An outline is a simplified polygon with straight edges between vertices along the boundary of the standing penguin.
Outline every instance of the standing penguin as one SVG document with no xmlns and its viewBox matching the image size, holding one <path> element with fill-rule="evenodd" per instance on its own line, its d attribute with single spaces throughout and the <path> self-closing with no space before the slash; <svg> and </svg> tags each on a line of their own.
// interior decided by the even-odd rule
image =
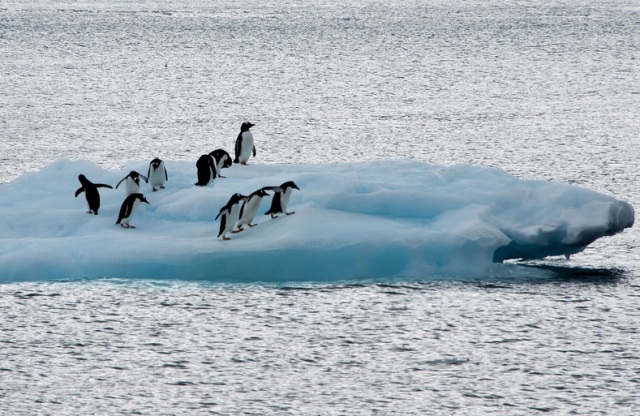
<svg viewBox="0 0 640 416">
<path fill-rule="evenodd" d="M 87 213 L 98 215 L 98 211 L 100 207 L 100 197 L 99 192 L 97 188 L 103 187 L 113 189 L 113 187 L 109 185 L 105 184 L 95 184 L 90 181 L 83 174 L 79 174 L 78 178 L 82 186 L 74 193 L 76 198 L 80 193 L 84 192 L 85 194 L 86 201 L 88 205 L 88 209 Z"/>
<path fill-rule="evenodd" d="M 235 143 L 235 156 L 234 163 L 240 163 L 245 166 L 251 155 L 256 156 L 256 150 L 254 144 L 254 139 L 252 133 L 249 129 L 256 125 L 247 121 L 241 124 L 241 131 L 238 136 Z"/>
<path fill-rule="evenodd" d="M 247 199 L 242 206 L 240 210 L 239 219 L 237 225 L 237 231 L 243 231 L 243 225 L 247 225 L 251 228 L 257 224 L 252 224 L 256 214 L 262 202 L 262 198 L 269 195 L 266 191 L 271 190 L 277 190 L 281 188 L 269 186 L 270 187 L 264 187 L 255 191 L 249 195 Z"/>
<path fill-rule="evenodd" d="M 140 177 L 146 182 L 148 182 L 148 178 L 142 175 L 135 171 L 132 171 L 117 183 L 116 190 L 122 182 L 125 181 L 126 187 L 126 195 L 131 195 L 131 194 L 139 192 L 140 188 Z"/>
<path fill-rule="evenodd" d="M 135 228 L 135 226 L 131 225 L 130 222 L 134 214 L 138 208 L 141 202 L 145 203 L 150 204 L 143 194 L 139 193 L 132 193 L 126 197 L 122 204 L 116 224 L 120 224 L 124 228 Z"/>
<path fill-rule="evenodd" d="M 197 171 L 197 175 L 198 181 L 194 184 L 197 186 L 207 186 L 212 180 L 216 178 L 217 173 L 216 172 L 215 164 L 213 156 L 204 154 L 200 156 L 200 157 L 196 163 Z"/>
<path fill-rule="evenodd" d="M 164 162 L 159 158 L 155 158 L 149 163 L 148 173 L 147 177 L 152 187 L 152 191 L 155 192 L 159 189 L 165 189 L 164 183 L 168 180 L 168 175 L 165 166 Z"/>
<path fill-rule="evenodd" d="M 213 157 L 215 162 L 217 176 L 221 178 L 225 178 L 225 177 L 220 174 L 222 168 L 229 168 L 233 163 L 231 158 L 228 152 L 223 149 L 217 149 L 208 154 Z"/>
<path fill-rule="evenodd" d="M 269 210 L 264 214 L 267 215 L 271 214 L 271 218 L 276 218 L 278 214 L 283 214 L 290 215 L 296 212 L 287 212 L 286 208 L 292 193 L 292 190 L 295 189 L 299 190 L 298 186 L 292 181 L 289 181 L 282 184 L 275 189 L 275 193 L 272 199 L 271 206 Z"/>
<path fill-rule="evenodd" d="M 249 197 L 244 196 L 239 193 L 234 193 L 225 206 L 222 207 L 215 219 L 216 220 L 220 217 L 220 225 L 218 237 L 222 236 L 223 240 L 228 240 L 231 238 L 226 236 L 227 232 L 237 233 L 233 229 L 238 219 L 240 210 L 239 205 L 241 201 L 245 201 Z"/>
</svg>

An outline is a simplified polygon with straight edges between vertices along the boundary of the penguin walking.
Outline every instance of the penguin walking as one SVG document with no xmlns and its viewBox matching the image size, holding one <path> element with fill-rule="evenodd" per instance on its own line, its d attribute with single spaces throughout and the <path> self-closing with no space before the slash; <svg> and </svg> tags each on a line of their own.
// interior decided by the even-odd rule
<svg viewBox="0 0 640 416">
<path fill-rule="evenodd" d="M 97 188 L 103 187 L 113 189 L 113 187 L 109 185 L 105 184 L 95 184 L 88 180 L 85 175 L 81 174 L 78 176 L 81 186 L 75 193 L 76 198 L 80 193 L 84 192 L 86 200 L 88 207 L 87 213 L 92 214 L 98 215 L 98 211 L 100 207 L 100 197 L 99 192 Z"/>
<path fill-rule="evenodd" d="M 211 155 L 206 154 L 201 156 L 196 163 L 197 173 L 197 182 L 194 184 L 197 186 L 207 186 L 211 181 L 215 179 L 217 174 L 214 159 Z"/>
<path fill-rule="evenodd" d="M 131 171 L 130 173 L 120 180 L 116 186 L 116 190 L 122 182 L 125 182 L 126 188 L 126 195 L 130 195 L 134 193 L 138 193 L 140 189 L 140 180 L 141 178 L 148 183 L 148 178 L 142 175 L 135 171 Z"/>
<path fill-rule="evenodd" d="M 254 140 L 252 132 L 248 129 L 256 125 L 247 121 L 247 122 L 242 123 L 240 132 L 236 140 L 235 145 L 235 156 L 234 163 L 239 163 L 245 166 L 251 155 L 256 156 L 256 149 L 254 145 Z"/>
<path fill-rule="evenodd" d="M 168 180 L 168 174 L 164 162 L 158 158 L 154 158 L 149 165 L 147 177 L 152 187 L 152 191 L 155 192 L 159 189 L 165 189 L 164 183 Z"/>
<path fill-rule="evenodd" d="M 239 206 L 241 201 L 246 201 L 247 197 L 239 193 L 234 193 L 225 206 L 222 207 L 215 219 L 216 220 L 220 217 L 220 225 L 218 237 L 222 236 L 223 240 L 228 240 L 231 238 L 226 236 L 227 232 L 237 233 L 233 230 L 238 219 L 240 208 Z"/>
<path fill-rule="evenodd" d="M 134 214 L 142 202 L 150 204 L 143 194 L 139 193 L 132 193 L 126 197 L 121 206 L 116 224 L 120 224 L 124 228 L 135 228 L 135 226 L 131 225 L 130 222 Z"/>
<path fill-rule="evenodd" d="M 215 162 L 216 172 L 217 176 L 221 178 L 225 178 L 225 176 L 222 176 L 220 173 L 223 168 L 228 168 L 233 165 L 232 159 L 228 152 L 223 149 L 217 149 L 208 154 L 213 157 Z"/>
<path fill-rule="evenodd" d="M 252 224 L 252 223 L 262 202 L 263 197 L 270 195 L 265 191 L 272 190 L 278 190 L 278 187 L 268 186 L 257 190 L 250 194 L 247 199 L 243 204 L 240 210 L 238 223 L 237 224 L 237 231 L 243 231 L 243 225 L 248 225 L 250 228 L 258 224 Z"/>
<path fill-rule="evenodd" d="M 276 218 L 278 215 L 283 213 L 287 215 L 291 215 L 296 212 L 287 212 L 286 209 L 293 190 L 294 189 L 300 190 L 299 188 L 293 181 L 289 181 L 282 184 L 275 189 L 275 193 L 272 199 L 271 205 L 269 210 L 264 215 L 271 215 L 271 218 Z"/>
</svg>

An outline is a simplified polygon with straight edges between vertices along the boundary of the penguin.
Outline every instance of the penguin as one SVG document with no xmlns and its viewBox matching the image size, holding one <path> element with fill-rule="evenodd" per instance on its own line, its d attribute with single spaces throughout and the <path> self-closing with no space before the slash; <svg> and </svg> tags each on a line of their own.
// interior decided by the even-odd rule
<svg viewBox="0 0 640 416">
<path fill-rule="evenodd" d="M 143 194 L 139 193 L 132 193 L 126 197 L 122 204 L 116 224 L 120 224 L 124 228 L 135 228 L 135 226 L 131 225 L 130 222 L 133 216 L 140 204 L 142 202 L 150 204 Z"/>
<path fill-rule="evenodd" d="M 283 214 L 290 215 L 296 212 L 287 212 L 286 208 L 290 198 L 293 189 L 299 190 L 299 188 L 293 181 L 289 181 L 282 184 L 275 189 L 275 193 L 272 200 L 270 209 L 264 215 L 271 215 L 271 218 L 276 218 L 278 214 Z"/>
<path fill-rule="evenodd" d="M 215 179 L 217 175 L 213 156 L 205 154 L 200 156 L 200 157 L 196 163 L 197 171 L 197 175 L 198 181 L 194 184 L 197 186 L 207 186 L 211 181 Z"/>
<path fill-rule="evenodd" d="M 252 133 L 249 129 L 256 125 L 247 121 L 241 124 L 241 131 L 238 136 L 235 143 L 235 156 L 234 163 L 239 163 L 245 166 L 251 155 L 256 156 L 256 150 L 254 144 L 254 139 Z"/>
<path fill-rule="evenodd" d="M 208 154 L 213 157 L 214 157 L 216 169 L 217 176 L 221 178 L 225 178 L 225 177 L 220 174 L 222 168 L 228 168 L 233 165 L 232 159 L 227 151 L 223 149 L 217 149 Z"/>
<path fill-rule="evenodd" d="M 168 175 L 165 166 L 164 162 L 158 158 L 154 158 L 149 165 L 147 177 L 152 187 L 152 191 L 155 192 L 159 189 L 165 189 L 164 183 L 168 180 Z"/>
<path fill-rule="evenodd" d="M 268 186 L 257 190 L 250 194 L 247 199 L 243 204 L 240 210 L 237 226 L 237 231 L 243 231 L 243 225 L 247 225 L 251 228 L 257 224 L 252 224 L 253 221 L 262 201 L 262 198 L 269 195 L 266 191 L 271 190 L 278 190 L 278 187 Z"/>
<path fill-rule="evenodd" d="M 231 197 L 225 206 L 222 207 L 215 219 L 216 220 L 220 217 L 220 225 L 218 237 L 222 236 L 223 240 L 228 240 L 231 238 L 226 236 L 227 232 L 237 233 L 239 231 L 233 231 L 233 230 L 238 219 L 240 210 L 239 205 L 241 201 L 246 201 L 248 197 L 236 192 Z"/>
<path fill-rule="evenodd" d="M 79 174 L 78 178 L 82 186 L 74 193 L 76 198 L 80 193 L 84 192 L 86 200 L 88 205 L 88 209 L 87 213 L 92 214 L 98 215 L 98 211 L 100 207 L 100 197 L 99 192 L 97 188 L 103 187 L 113 189 L 113 187 L 109 185 L 105 184 L 95 184 L 90 181 L 83 174 Z"/>
<path fill-rule="evenodd" d="M 131 171 L 130 173 L 120 180 L 116 186 L 116 190 L 123 181 L 124 181 L 126 185 L 126 195 L 130 195 L 134 193 L 138 193 L 140 189 L 140 178 L 141 178 L 148 183 L 148 178 L 142 175 L 135 171 Z"/>
</svg>

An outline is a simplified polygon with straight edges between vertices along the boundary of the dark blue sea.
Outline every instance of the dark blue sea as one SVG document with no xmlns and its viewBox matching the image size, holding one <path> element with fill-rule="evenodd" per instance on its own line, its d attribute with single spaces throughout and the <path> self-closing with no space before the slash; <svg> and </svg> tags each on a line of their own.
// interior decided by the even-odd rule
<svg viewBox="0 0 640 416">
<path fill-rule="evenodd" d="M 468 164 L 499 167 L 520 178 L 573 183 L 640 205 L 640 0 L 606 0 L 319 2 L 195 1 L 6 1 L 0 2 L 0 186 L 62 158 L 85 159 L 114 170 L 157 153 L 175 160 L 196 160 L 203 148 L 232 147 L 241 121 L 254 119 L 257 154 L 254 163 L 323 163 L 401 159 L 413 159 L 441 165 Z M 51 280 L 45 272 L 27 282 L 0 283 L 0 415 L 428 415 L 632 415 L 640 413 L 640 235 L 635 227 L 615 236 L 600 239 L 575 256 L 528 262 L 512 277 L 425 276 L 419 280 L 295 282 L 223 284 L 185 278 L 180 280 L 100 278 Z"/>
</svg>

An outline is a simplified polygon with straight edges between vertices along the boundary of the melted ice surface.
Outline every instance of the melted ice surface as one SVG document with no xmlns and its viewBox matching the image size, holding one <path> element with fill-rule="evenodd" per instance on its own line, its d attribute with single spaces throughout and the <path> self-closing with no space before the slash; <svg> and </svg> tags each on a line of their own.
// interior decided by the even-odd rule
<svg viewBox="0 0 640 416">
<path fill-rule="evenodd" d="M 278 281 L 440 276 L 455 273 L 486 273 L 495 263 L 514 258 L 537 258 L 578 253 L 597 238 L 616 234 L 634 223 L 634 210 L 629 203 L 574 185 L 516 178 L 497 168 L 458 165 L 447 167 L 415 161 L 387 161 L 335 164 L 233 166 L 225 171 L 227 178 L 217 179 L 207 187 L 197 187 L 195 162 L 165 161 L 170 176 L 165 189 L 152 193 L 149 185 L 143 182 L 141 190 L 152 205 L 142 205 L 133 220 L 138 229 L 126 230 L 114 224 L 124 196 L 119 190 L 100 188 L 102 203 L 99 216 L 85 214 L 83 195 L 74 199 L 78 174 L 84 173 L 91 181 L 116 185 L 124 171 L 106 170 L 88 161 L 59 160 L 38 172 L 28 173 L 0 188 L 0 230 L 0 281 L 101 276 L 205 279 L 217 281 Z M 264 215 L 271 198 L 265 197 L 256 219 L 257 226 L 233 235 L 229 242 L 216 238 L 219 225 L 213 218 L 235 191 L 246 195 L 263 186 L 275 186 L 292 179 L 302 190 L 294 190 L 288 208 L 296 214 L 272 219 Z M 146 172 L 148 161 L 131 161 L 124 170 Z"/>
</svg>

